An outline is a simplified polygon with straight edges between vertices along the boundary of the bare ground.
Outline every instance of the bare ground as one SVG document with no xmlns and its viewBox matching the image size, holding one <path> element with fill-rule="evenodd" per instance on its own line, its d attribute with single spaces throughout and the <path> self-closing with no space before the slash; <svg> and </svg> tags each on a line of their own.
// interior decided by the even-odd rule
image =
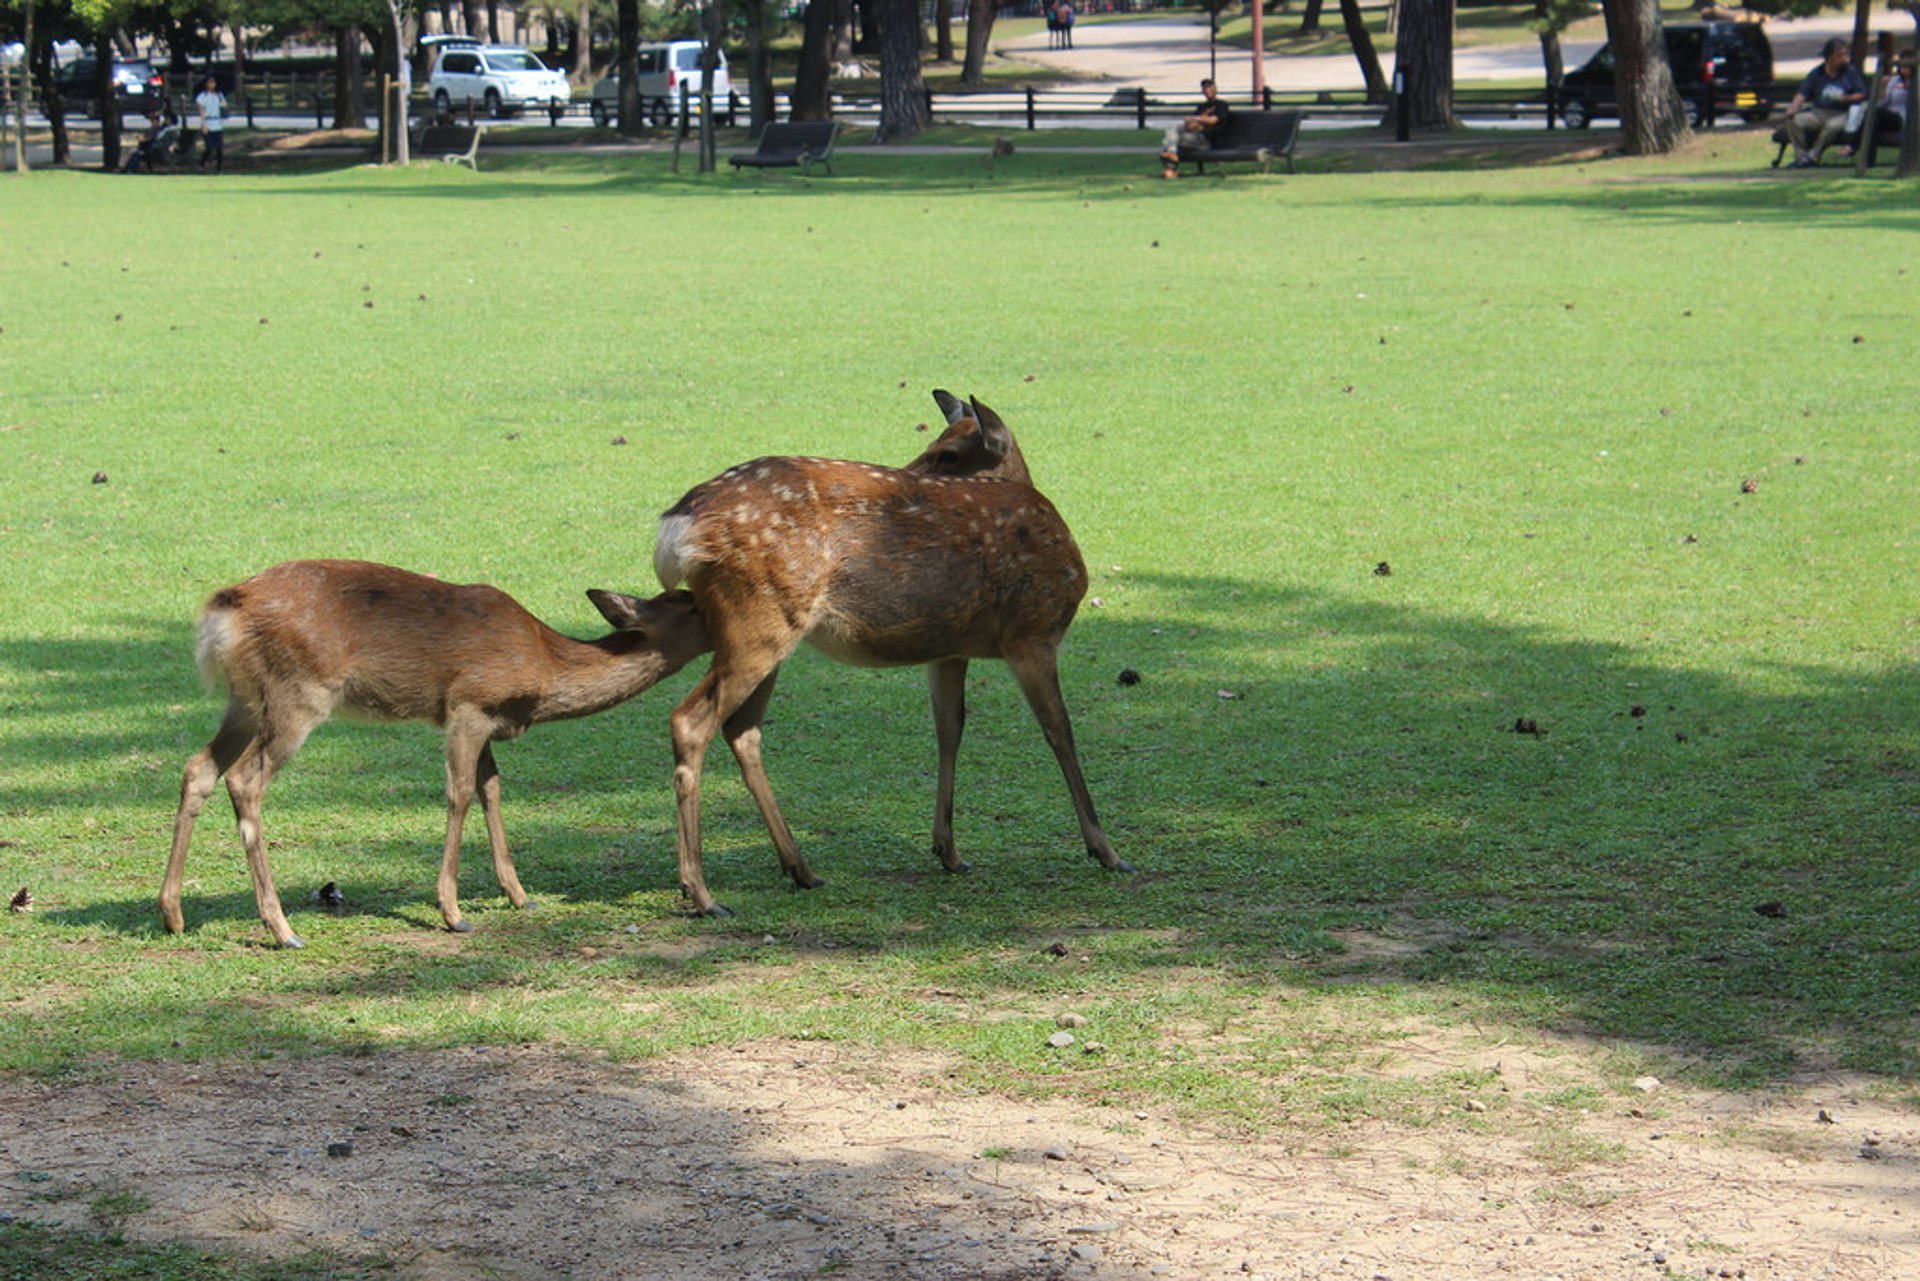
<svg viewBox="0 0 1920 1281">
<path fill-rule="evenodd" d="M 1490 1046 L 1436 1030 L 1407 1042 L 1385 1070 L 1495 1081 L 1431 1124 L 1304 1125 L 1256 1138 L 1201 1132 L 1162 1112 L 971 1093 L 947 1062 L 815 1042 L 763 1043 L 629 1066 L 546 1047 L 262 1061 L 239 1066 L 121 1065 L 82 1085 L 0 1081 L 0 1214 L 88 1227 L 103 1206 L 136 1207 L 124 1227 L 135 1238 L 213 1242 L 281 1257 L 317 1247 L 398 1261 L 401 1275 L 611 1278 L 1098 1278 L 1243 1276 L 1451 1281 L 1486 1278 L 1743 1277 L 1758 1281 L 1920 1277 L 1920 1123 L 1911 1109 L 1837 1078 L 1773 1094 L 1705 1094 L 1652 1083 L 1559 1118 L 1533 1102 L 1590 1076 L 1597 1051 L 1570 1043 Z"/>
</svg>

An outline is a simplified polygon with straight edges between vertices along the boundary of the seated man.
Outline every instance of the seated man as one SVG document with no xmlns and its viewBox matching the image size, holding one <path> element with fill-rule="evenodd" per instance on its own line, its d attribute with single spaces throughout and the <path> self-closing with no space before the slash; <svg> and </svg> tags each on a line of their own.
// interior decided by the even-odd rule
<svg viewBox="0 0 1920 1281">
<path fill-rule="evenodd" d="M 1848 41 L 1836 36 L 1826 41 L 1822 50 L 1822 62 L 1811 70 L 1787 106 L 1787 133 L 1795 149 L 1794 169 L 1817 165 L 1824 151 L 1845 133 L 1850 108 L 1865 101 L 1868 87 L 1852 64 Z"/>
<path fill-rule="evenodd" d="M 1163 178 L 1172 179 L 1178 177 L 1179 151 L 1181 147 L 1202 148 L 1208 145 L 1226 123 L 1230 114 L 1230 106 L 1218 97 L 1215 82 L 1210 78 L 1200 82 L 1204 100 L 1181 123 L 1166 129 L 1162 144 Z"/>
</svg>

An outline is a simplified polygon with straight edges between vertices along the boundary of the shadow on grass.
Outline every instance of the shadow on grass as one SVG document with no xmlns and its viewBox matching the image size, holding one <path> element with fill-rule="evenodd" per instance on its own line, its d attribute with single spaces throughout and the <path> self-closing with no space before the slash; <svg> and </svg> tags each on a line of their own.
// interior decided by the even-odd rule
<svg viewBox="0 0 1920 1281">
<path fill-rule="evenodd" d="M 308 941 L 339 931 L 354 984 L 404 994 L 572 982 L 581 946 L 613 946 L 620 968 L 652 985 L 767 964 L 754 945 L 777 935 L 789 964 L 839 967 L 890 954 L 990 987 L 1006 960 L 1068 935 L 1088 958 L 1076 981 L 1120 989 L 1168 966 L 1208 966 L 1250 983 L 1413 983 L 1473 990 L 1556 1026 L 1700 1056 L 1727 1079 L 1757 1083 L 1828 1064 L 1913 1080 L 1920 987 L 1920 894 L 1911 851 L 1920 805 L 1920 684 L 1912 667 L 1865 675 L 1812 667 L 1745 677 L 1647 664 L 1627 649 L 1397 606 L 1192 576 L 1130 575 L 1163 609 L 1150 618 L 1088 609 L 1069 636 L 1061 667 L 1095 798 L 1133 877 L 1102 874 L 1080 851 L 1063 783 L 1009 677 L 994 663 L 973 668 L 956 830 L 971 876 L 945 877 L 925 852 L 934 760 L 922 681 L 914 674 L 857 672 L 805 657 L 788 664 L 768 720 L 768 765 L 795 833 L 830 886 L 805 894 L 786 885 L 730 761 L 716 752 L 707 775 L 707 877 L 735 919 L 686 920 L 675 893 L 663 718 L 678 694 L 654 691 L 641 719 L 540 727 L 503 757 L 508 835 L 530 894 L 564 905 L 550 914 L 497 911 L 477 821 L 469 826 L 466 888 L 480 932 L 441 946 L 431 899 L 441 815 L 434 735 L 401 740 L 325 728 L 303 755 L 313 797 L 355 835 L 340 851 L 276 850 L 283 895 Z M 40 693 L 13 717 L 8 750 L 16 767 L 78 762 L 74 784 L 11 791 L 15 812 L 99 805 L 94 779 L 129 753 L 174 755 L 179 690 L 146 675 L 184 651 L 185 631 L 133 623 L 130 639 L 17 646 L 6 659 Z M 210 806 L 197 837 L 187 902 L 191 930 L 259 934 L 227 817 Z M 266 1027 L 255 1005 L 216 1000 L 190 1016 L 325 1049 L 336 1033 L 301 1029 L 301 1002 L 344 982 L 320 960 L 295 958 L 250 980 L 280 995 Z M 11 1036 L 94 1017 L 104 999 L 140 1024 L 180 1019 L 169 994 L 114 991 L 11 1015 Z M 112 896 L 39 915 L 36 926 L 159 939 L 150 898 Z M 152 813 L 139 861 L 157 888 L 178 763 L 114 795 Z M 345 917 L 320 920 L 309 896 L 321 879 L 337 879 L 355 906 Z M 43 710 L 77 714 L 90 699 L 110 732 L 35 727 Z M 394 947 L 365 957 L 367 912 L 409 923 Z M 367 776 L 405 768 L 401 817 L 385 814 Z M 629 924 L 674 945 L 621 953 Z M 309 758 L 330 733 L 337 754 L 322 778 Z M 583 825 L 554 806 L 585 805 L 601 816 Z M 194 707 L 194 748 L 214 708 Z M 366 840 L 375 820 L 395 837 Z"/>
</svg>

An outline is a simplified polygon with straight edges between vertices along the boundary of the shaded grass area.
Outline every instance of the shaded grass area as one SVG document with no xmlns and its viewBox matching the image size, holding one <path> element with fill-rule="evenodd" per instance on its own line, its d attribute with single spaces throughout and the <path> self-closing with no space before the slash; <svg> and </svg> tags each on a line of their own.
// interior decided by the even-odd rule
<svg viewBox="0 0 1920 1281">
<path fill-rule="evenodd" d="M 36 910 L 0 920 L 0 1067 L 58 1076 L 122 1056 L 197 1059 L 556 1040 L 631 1058 L 773 1036 L 945 1049 L 981 1087 L 1163 1100 L 1239 1125 L 1404 1105 L 1365 1065 L 1415 1022 L 1500 1026 L 1598 1038 L 1630 1062 L 1744 1086 L 1840 1067 L 1912 1088 L 1920 945 L 1911 836 L 1920 790 L 1909 431 L 1916 354 L 1903 293 L 1852 287 L 1909 271 L 1916 216 L 1905 189 L 1882 181 L 1750 182 L 1763 139 L 1726 139 L 1678 163 L 1157 184 L 1110 156 L 858 157 L 835 179 L 669 176 L 660 157 L 516 156 L 480 176 L 438 168 L 123 184 L 77 174 L 11 179 L 3 332 L 11 388 L 1 424 L 0 888 L 32 887 Z M 585 586 L 649 592 L 652 520 L 689 486 L 735 461 L 777 451 L 905 461 L 923 445 L 933 386 L 979 395 L 1003 414 L 1081 542 L 1094 581 L 1061 663 L 1096 802 L 1135 877 L 1103 876 L 1080 853 L 1060 778 L 1011 681 L 990 663 L 971 674 L 957 834 L 974 873 L 948 878 L 925 853 L 934 761 L 921 679 L 794 659 L 768 717 L 768 769 L 826 889 L 786 887 L 730 761 L 708 762 L 707 876 L 734 919 L 689 919 L 677 902 L 665 716 L 697 669 L 600 719 L 544 727 L 501 749 L 509 835 L 538 911 L 508 911 L 471 843 L 464 893 L 475 934 L 438 933 L 431 889 L 442 809 L 436 735 L 419 727 L 326 726 L 268 796 L 269 846 L 305 952 L 269 951 L 228 823 L 210 807 L 188 868 L 186 935 L 165 937 L 152 910 L 180 768 L 217 720 L 189 659 L 193 608 L 212 589 L 287 556 L 355 555 L 505 587 L 564 631 L 597 632 Z M 1754 334 L 1815 302 L 1832 314 L 1794 362 Z M 1086 1010 L 1106 1052 L 1056 1055 L 1045 1034 L 1062 1006 Z M 328 880 L 348 898 L 337 915 L 311 901 Z"/>
</svg>

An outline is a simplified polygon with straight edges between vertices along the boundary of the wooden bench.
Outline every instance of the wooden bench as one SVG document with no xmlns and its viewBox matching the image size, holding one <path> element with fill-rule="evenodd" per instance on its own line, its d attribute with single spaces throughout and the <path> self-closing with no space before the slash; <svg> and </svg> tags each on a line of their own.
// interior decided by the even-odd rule
<svg viewBox="0 0 1920 1281">
<path fill-rule="evenodd" d="M 1864 129 L 1842 134 L 1828 154 L 1840 149 L 1866 147 L 1868 166 L 1877 163 L 1879 149 L 1888 148 L 1897 157 L 1901 142 L 1902 123 L 1898 115 L 1883 108 L 1875 108 L 1875 128 L 1870 132 Z M 1775 168 L 1780 167 L 1792 143 L 1784 122 L 1773 130 L 1771 139 L 1778 147 L 1771 164 Z"/>
<path fill-rule="evenodd" d="M 774 122 L 766 125 L 754 152 L 729 155 L 729 163 L 736 168 L 798 167 L 806 177 L 813 163 L 822 163 L 831 174 L 830 158 L 839 127 L 839 121 L 803 121 L 799 122 Z"/>
<path fill-rule="evenodd" d="M 450 162 L 465 163 L 477 173 L 477 149 L 485 129 L 483 125 L 436 121 L 428 123 L 419 130 L 413 142 L 413 154 L 422 157 L 435 157 Z"/>
<path fill-rule="evenodd" d="M 1177 152 L 1180 161 L 1192 161 L 1203 175 L 1208 164 L 1258 162 L 1263 173 L 1269 173 L 1273 158 L 1285 159 L 1287 173 L 1294 173 L 1294 155 L 1302 113 L 1294 110 L 1235 110 L 1231 111 L 1226 122 L 1207 146 L 1196 148 L 1181 146 Z"/>
</svg>

